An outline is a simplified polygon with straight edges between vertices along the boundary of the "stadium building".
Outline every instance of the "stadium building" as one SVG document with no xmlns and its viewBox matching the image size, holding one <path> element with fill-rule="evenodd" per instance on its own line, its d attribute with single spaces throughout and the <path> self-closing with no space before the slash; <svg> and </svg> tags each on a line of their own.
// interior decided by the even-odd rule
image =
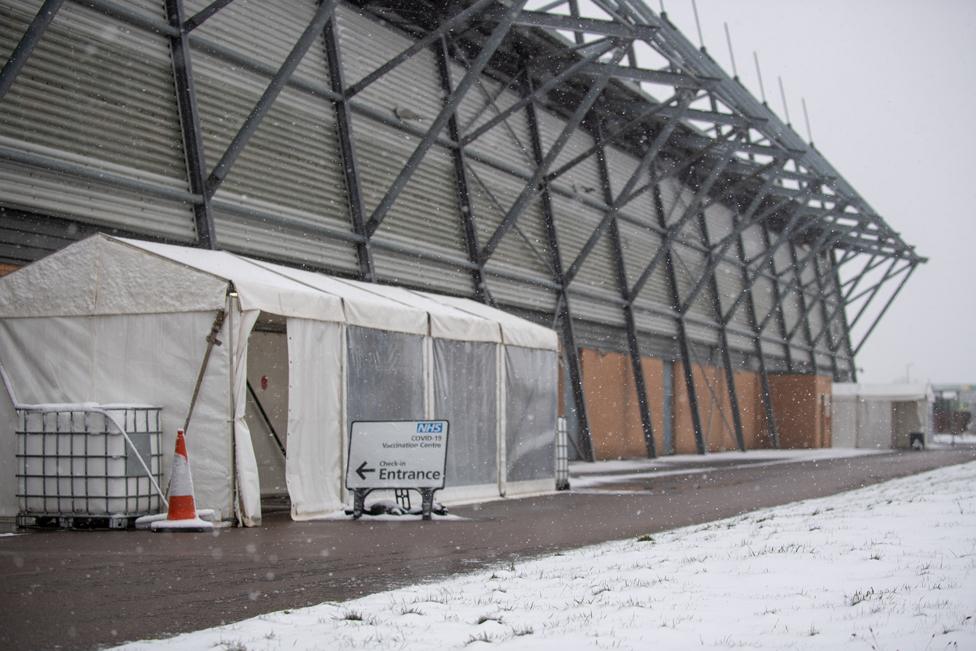
<svg viewBox="0 0 976 651">
<path fill-rule="evenodd" d="M 220 250 L 333 275 L 480 301 L 559 331 L 561 412 L 568 420 L 574 456 L 597 459 L 750 448 L 830 446 L 830 382 L 856 380 L 854 324 L 867 336 L 922 259 L 823 156 L 669 22 L 639 0 L 298 1 L 283 0 L 0 0 L 0 255 L 7 272 L 96 233 Z"/>
</svg>

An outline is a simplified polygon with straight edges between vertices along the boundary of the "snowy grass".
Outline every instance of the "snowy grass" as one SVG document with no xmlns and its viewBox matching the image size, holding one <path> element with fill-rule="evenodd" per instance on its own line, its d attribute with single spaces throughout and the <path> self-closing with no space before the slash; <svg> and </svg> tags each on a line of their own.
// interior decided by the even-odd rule
<svg viewBox="0 0 976 651">
<path fill-rule="evenodd" d="M 823 448 L 818 449 L 784 450 L 752 450 L 746 456 L 739 452 L 711 453 L 705 456 L 697 455 L 675 455 L 650 459 L 615 460 L 591 462 L 574 462 L 570 464 L 571 488 L 576 491 L 597 488 L 605 485 L 638 480 L 671 476 L 706 475 L 716 471 L 744 468 L 756 468 L 786 464 L 858 457 L 893 452 L 888 450 L 841 448 Z M 735 460 L 742 463 L 727 463 Z"/>
<path fill-rule="evenodd" d="M 625 459 L 590 462 L 576 461 L 570 463 L 571 476 L 576 477 L 614 473 L 666 470 L 688 464 L 697 466 L 722 465 L 721 462 L 741 461 L 743 465 L 756 465 L 756 461 L 785 463 L 847 458 L 892 452 L 889 450 L 882 450 L 859 448 L 818 448 L 811 449 L 751 450 L 746 454 L 738 451 L 713 452 L 706 455 L 690 454 L 661 456 L 654 459 Z"/>
<path fill-rule="evenodd" d="M 644 649 L 648 648 L 763 649 L 974 649 L 976 641 L 976 462 L 942 469 L 838 495 L 755 512 L 702 525 L 598 545 L 350 601 L 279 612 L 162 641 L 133 643 L 127 649 L 271 650 L 276 649 L 434 649 Z"/>
</svg>

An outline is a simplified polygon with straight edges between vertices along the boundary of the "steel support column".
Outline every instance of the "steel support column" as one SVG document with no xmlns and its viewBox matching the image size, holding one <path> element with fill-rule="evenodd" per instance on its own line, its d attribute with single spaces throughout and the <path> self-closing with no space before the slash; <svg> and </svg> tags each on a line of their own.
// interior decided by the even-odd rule
<svg viewBox="0 0 976 651">
<path fill-rule="evenodd" d="M 686 387 L 688 394 L 690 415 L 692 419 L 697 452 L 704 455 L 707 451 L 701 421 L 690 356 L 690 351 L 684 319 L 684 315 L 680 313 L 680 299 L 678 285 L 673 264 L 669 239 L 665 239 L 660 246 L 666 247 L 663 255 L 670 293 L 672 308 L 677 314 L 676 320 L 679 348 Z M 655 209 L 659 225 L 663 228 L 667 228 L 664 206 L 659 186 L 654 185 L 652 191 Z"/>
<path fill-rule="evenodd" d="M 488 289 L 480 256 L 476 226 L 470 197 L 464 146 L 460 138 L 460 129 L 455 111 L 449 118 L 447 126 L 451 139 L 459 144 L 451 149 L 452 159 L 455 175 L 455 187 L 465 244 L 469 260 L 477 266 L 470 270 L 476 299 L 489 304 L 494 304 Z M 442 37 L 434 47 L 445 97 L 449 97 L 453 89 L 446 39 Z"/>
<path fill-rule="evenodd" d="M 604 198 L 610 207 L 607 216 L 613 250 L 618 289 L 624 302 L 623 309 L 627 334 L 628 348 L 645 445 L 648 457 L 653 458 L 657 456 L 653 433 L 653 423 L 642 362 L 639 342 L 623 254 L 623 248 L 613 196 L 605 150 L 603 146 L 602 130 L 598 122 L 596 132 L 596 140 L 598 147 L 597 158 Z"/>
<path fill-rule="evenodd" d="M 850 377 L 850 381 L 857 382 L 857 369 L 851 341 L 850 332 L 845 306 L 841 316 L 841 324 L 843 332 L 843 339 L 848 355 L 848 362 Z M 840 280 L 835 250 L 830 250 L 831 272 L 837 302 L 843 305 L 843 298 L 841 290 Z"/>
<path fill-rule="evenodd" d="M 720 323 L 719 336 L 719 341 L 726 377 L 727 389 L 732 415 L 735 439 L 739 450 L 744 452 L 746 450 L 739 402 L 735 382 L 735 374 L 730 355 L 726 323 L 722 319 L 723 312 L 719 292 L 719 287 L 716 275 L 716 266 L 712 264 L 713 251 L 706 221 L 704 209 L 698 214 L 698 225 L 703 242 L 708 251 L 706 259 L 708 270 L 704 272 L 709 275 L 709 284 L 712 294 L 712 304 L 716 319 Z"/>
<path fill-rule="evenodd" d="M 787 368 L 790 373 L 794 373 L 794 367 L 790 342 L 787 336 L 787 330 L 783 305 L 785 297 L 781 292 L 778 276 L 776 269 L 774 256 L 770 256 L 768 264 L 771 271 L 774 277 L 773 284 L 773 293 L 775 304 L 774 310 L 776 311 L 777 319 L 781 337 L 784 344 L 784 349 Z M 771 243 L 768 226 L 762 223 L 761 229 L 764 245 L 767 250 L 771 247 Z M 781 238 L 784 241 L 788 238 Z"/>
<path fill-rule="evenodd" d="M 745 228 L 736 229 L 736 254 L 740 264 L 741 273 L 743 284 L 743 292 L 736 300 L 731 308 L 723 317 L 723 322 L 727 323 L 733 318 L 736 310 L 743 299 L 746 303 L 747 318 L 753 333 L 754 352 L 759 368 L 761 395 L 770 444 L 776 449 L 780 446 L 778 429 L 773 408 L 771 391 L 765 353 L 762 347 L 762 330 L 757 320 L 755 302 L 752 293 L 752 286 L 757 276 L 751 274 L 747 263 L 745 246 L 743 235 Z"/>
<path fill-rule="evenodd" d="M 361 190 L 358 161 L 353 140 L 352 116 L 346 99 L 341 99 L 333 102 L 336 118 L 336 132 L 350 212 L 350 217 L 354 232 L 362 238 L 356 245 L 360 279 L 369 282 L 375 281 L 375 272 L 370 243 L 365 227 L 365 210 Z M 331 87 L 339 96 L 344 98 L 344 76 L 335 18 L 333 17 L 327 22 L 323 31 L 324 45 Z"/>
<path fill-rule="evenodd" d="M 823 305 L 820 300 L 813 300 L 808 307 L 807 298 L 803 291 L 797 291 L 800 304 L 800 313 L 796 324 L 788 334 L 791 342 L 798 328 L 802 328 L 809 349 L 809 356 L 812 373 L 817 374 L 816 355 L 814 349 L 812 333 L 809 324 L 809 316 L 815 304 Z M 799 266 L 795 243 L 791 240 L 788 247 L 790 258 L 790 263 L 794 273 L 794 281 L 802 286 L 801 266 Z M 816 258 L 813 262 L 816 266 Z"/>
<path fill-rule="evenodd" d="M 169 41 L 175 85 L 177 105 L 180 118 L 188 184 L 192 194 L 201 196 L 192 205 L 198 247 L 215 249 L 217 245 L 214 219 L 207 187 L 207 168 L 200 124 L 199 113 L 193 78 L 189 41 L 185 25 L 183 0 L 165 0 L 165 7 L 169 24 L 178 30 L 178 35 L 170 36 Z"/>
<path fill-rule="evenodd" d="M 568 290 L 564 277 L 558 237 L 553 216 L 553 210 L 548 182 L 543 180 L 541 186 L 541 201 L 551 265 L 553 270 L 554 279 L 560 288 L 560 295 L 557 304 L 557 313 L 573 397 L 580 440 L 581 454 L 589 461 L 595 460 L 591 432 L 588 419 L 582 380 L 582 371 L 579 354 L 579 349 L 576 343 Z M 527 120 L 531 139 L 532 150 L 536 165 L 541 165 L 544 157 L 535 105 L 531 103 L 526 108 Z M 531 93 L 531 86 L 528 82 L 524 92 Z"/>
<path fill-rule="evenodd" d="M 814 267 L 815 278 L 819 293 L 821 297 L 819 301 L 822 320 L 829 326 L 830 322 L 827 317 L 827 305 L 826 300 L 827 294 L 819 264 L 819 260 L 815 260 Z M 834 341 L 832 333 L 828 332 L 828 348 L 831 352 L 831 369 L 834 382 L 840 382 L 839 369 L 837 363 L 837 349 L 840 343 Z M 843 304 L 838 302 L 842 311 L 844 310 Z M 814 343 L 810 343 L 812 348 Z"/>
</svg>

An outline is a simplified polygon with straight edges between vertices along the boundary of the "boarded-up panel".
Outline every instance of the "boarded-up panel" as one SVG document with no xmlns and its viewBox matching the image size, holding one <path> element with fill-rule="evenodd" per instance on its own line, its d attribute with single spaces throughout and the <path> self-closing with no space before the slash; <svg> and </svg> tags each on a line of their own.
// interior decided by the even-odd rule
<svg viewBox="0 0 976 651">
<path fill-rule="evenodd" d="M 646 457 L 648 452 L 644 438 L 639 406 L 630 358 L 628 354 L 582 349 L 581 354 L 584 389 L 586 397 L 587 413 L 592 434 L 595 459 L 640 458 Z M 656 452 L 661 455 L 664 451 L 664 364 L 659 358 L 643 357 L 641 361 L 651 417 Z"/>
<path fill-rule="evenodd" d="M 737 449 L 728 391 L 723 369 L 709 365 L 692 364 L 692 373 L 698 400 L 699 414 L 707 450 L 711 452 Z M 691 454 L 697 452 L 689 396 L 682 363 L 676 363 L 675 368 L 674 414 L 675 450 L 676 454 Z"/>
<path fill-rule="evenodd" d="M 769 377 L 775 417 L 780 436 L 780 443 L 782 448 L 817 448 L 830 446 L 830 421 L 829 408 L 831 389 L 831 378 L 817 375 L 774 374 Z"/>
<path fill-rule="evenodd" d="M 636 403 L 629 360 L 626 354 L 583 349 L 581 354 L 583 385 L 595 459 L 640 458 L 648 456 L 643 438 L 640 418 Z"/>
</svg>

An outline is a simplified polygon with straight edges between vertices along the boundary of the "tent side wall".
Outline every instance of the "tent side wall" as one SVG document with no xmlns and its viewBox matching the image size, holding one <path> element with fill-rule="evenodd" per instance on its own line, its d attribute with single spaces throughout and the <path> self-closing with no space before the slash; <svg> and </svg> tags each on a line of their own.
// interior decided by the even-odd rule
<svg viewBox="0 0 976 651">
<path fill-rule="evenodd" d="M 892 401 L 888 399 L 860 398 L 857 402 L 857 419 L 858 423 L 857 442 L 857 447 L 875 449 L 889 449 L 893 447 L 892 425 Z"/>
<path fill-rule="evenodd" d="M 857 447 L 857 398 L 845 396 L 841 397 L 835 394 L 833 398 L 831 415 L 833 439 L 832 447 L 853 448 Z"/>
<path fill-rule="evenodd" d="M 165 485 L 177 428 L 182 426 L 199 368 L 203 359 L 215 312 L 203 312 L 0 319 L 0 358 L 8 372 L 19 401 L 27 403 L 82 402 L 147 404 L 161 407 L 163 466 Z M 217 509 L 224 519 L 233 515 L 232 447 L 228 418 L 230 407 L 230 361 L 227 346 L 217 346 L 213 350 L 187 437 L 198 507 Z M 16 420 L 4 419 L 2 438 L 13 441 Z"/>
<path fill-rule="evenodd" d="M 509 346 L 505 346 L 505 409 L 504 424 L 505 494 L 510 495 L 523 492 L 533 492 L 553 489 L 555 472 L 555 437 L 557 414 L 558 360 L 556 351 Z"/>
<path fill-rule="evenodd" d="M 17 442 L 14 434 L 17 416 L 11 398 L 4 392 L 0 399 L 0 522 L 13 522 L 19 510 L 19 501 L 17 495 L 17 461 L 16 456 Z"/>
</svg>

